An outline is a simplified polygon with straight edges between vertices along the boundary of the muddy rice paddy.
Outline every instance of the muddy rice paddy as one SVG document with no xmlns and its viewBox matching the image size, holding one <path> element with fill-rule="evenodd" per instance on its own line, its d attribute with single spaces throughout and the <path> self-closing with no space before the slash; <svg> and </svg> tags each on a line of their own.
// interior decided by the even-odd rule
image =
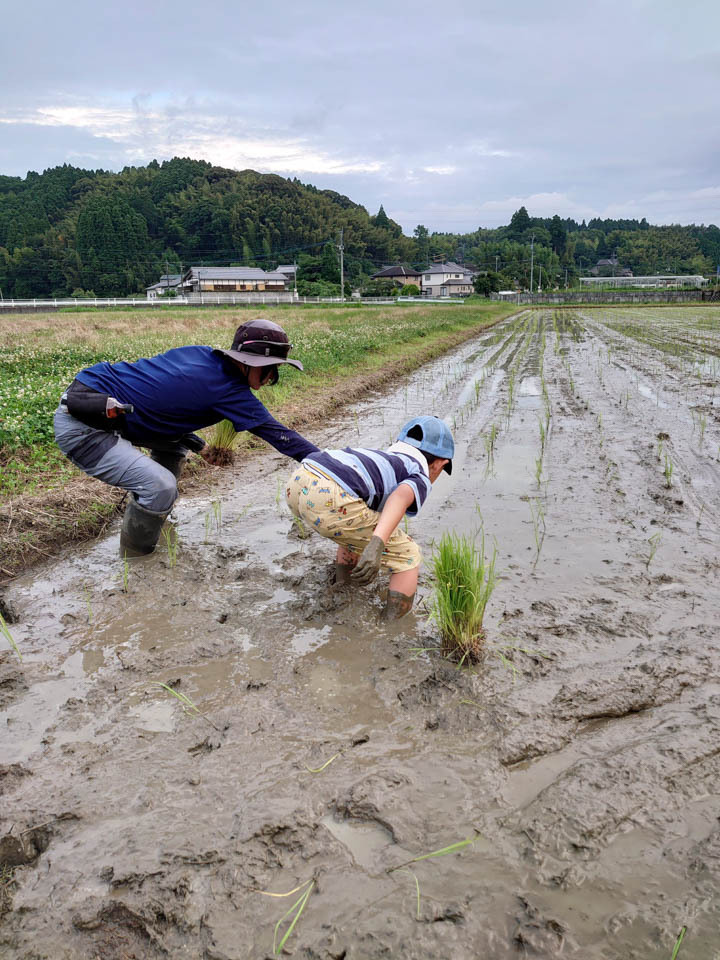
<svg viewBox="0 0 720 960">
<path fill-rule="evenodd" d="M 720 957 L 720 809 L 718 782 L 720 770 L 720 330 L 716 309 L 522 313 L 307 434 L 321 445 L 385 445 L 409 417 L 431 411 L 453 424 L 458 449 L 452 478 L 443 475 L 411 532 L 428 554 L 444 530 L 485 531 L 488 548 L 496 540 L 501 578 L 487 613 L 488 648 L 480 666 L 462 671 L 441 659 L 426 612 L 432 585 L 426 565 L 415 612 L 398 624 L 380 624 L 383 584 L 354 593 L 330 585 L 331 547 L 320 538 L 300 539 L 281 494 L 292 464 L 273 454 L 240 467 L 216 501 L 185 498 L 176 506 L 170 544 L 125 568 L 118 558 L 118 532 L 18 579 L 1 600 L 23 663 L 0 640 L 0 861 L 0 953 L 9 960 L 172 957 L 229 960 L 272 957 L 275 925 L 314 880 L 303 911 L 282 950 L 307 959 L 560 957 L 588 960 L 669 960 L 680 929 L 687 926 L 679 960 Z M 387 869 L 468 838 L 472 846 L 389 873 Z M 159 683 L 191 698 L 200 716 Z"/>
</svg>

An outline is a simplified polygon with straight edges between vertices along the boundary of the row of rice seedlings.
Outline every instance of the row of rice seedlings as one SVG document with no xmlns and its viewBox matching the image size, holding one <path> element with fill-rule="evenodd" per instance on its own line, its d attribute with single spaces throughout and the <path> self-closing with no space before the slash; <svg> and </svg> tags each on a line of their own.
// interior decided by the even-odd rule
<svg viewBox="0 0 720 960">
<path fill-rule="evenodd" d="M 433 554 L 433 567 L 435 586 L 431 603 L 430 615 L 439 630 L 445 655 L 461 664 L 466 661 L 477 662 L 481 655 L 485 634 L 483 619 L 487 605 L 498 581 L 496 569 L 497 549 L 495 544 L 490 556 L 486 555 L 484 531 L 480 531 L 478 545 L 477 538 L 446 532 L 442 537 Z"/>
<path fill-rule="evenodd" d="M 22 661 L 22 656 L 18 646 L 2 614 L 0 612 L 0 634 L 7 642 L 18 658 L 21 663 Z"/>
</svg>

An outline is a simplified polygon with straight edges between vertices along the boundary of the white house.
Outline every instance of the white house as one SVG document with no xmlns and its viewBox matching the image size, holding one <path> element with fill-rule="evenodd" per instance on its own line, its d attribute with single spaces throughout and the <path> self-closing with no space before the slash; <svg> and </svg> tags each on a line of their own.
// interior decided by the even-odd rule
<svg viewBox="0 0 720 960">
<path fill-rule="evenodd" d="M 453 262 L 433 263 L 423 270 L 422 277 L 422 295 L 429 297 L 458 296 L 467 296 L 474 292 L 473 281 L 473 273 L 465 267 Z"/>
</svg>

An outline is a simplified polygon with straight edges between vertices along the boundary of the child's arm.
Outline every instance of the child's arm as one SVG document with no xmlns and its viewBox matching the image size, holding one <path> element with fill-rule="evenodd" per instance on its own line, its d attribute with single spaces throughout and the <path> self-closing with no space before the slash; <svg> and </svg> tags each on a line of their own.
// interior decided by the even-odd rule
<svg viewBox="0 0 720 960">
<path fill-rule="evenodd" d="M 378 573 L 384 548 L 388 540 L 399 524 L 406 511 L 415 502 L 415 494 L 412 488 L 407 484 L 401 483 L 388 498 L 384 506 L 370 542 L 363 551 L 351 575 L 352 579 L 361 584 L 369 583 Z"/>
</svg>

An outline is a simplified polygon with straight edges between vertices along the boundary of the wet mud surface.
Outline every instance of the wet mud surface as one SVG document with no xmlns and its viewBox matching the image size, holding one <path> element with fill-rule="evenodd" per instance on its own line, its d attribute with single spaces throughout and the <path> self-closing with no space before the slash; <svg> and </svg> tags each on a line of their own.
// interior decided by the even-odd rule
<svg viewBox="0 0 720 960">
<path fill-rule="evenodd" d="M 432 411 L 454 425 L 457 453 L 452 477 L 442 476 L 411 531 L 427 555 L 444 530 L 480 531 L 497 543 L 500 581 L 486 614 L 487 652 L 479 666 L 463 671 L 441 659 L 427 613 L 432 581 L 426 564 L 415 612 L 396 625 L 378 622 L 385 582 L 356 592 L 330 585 L 331 545 L 319 538 L 301 539 L 281 496 L 292 465 L 274 454 L 241 467 L 216 502 L 188 497 L 177 504 L 170 544 L 125 568 L 118 558 L 118 532 L 22 578 L 4 593 L 2 609 L 24 661 L 0 647 L 0 953 L 6 958 L 206 958 L 216 960 L 271 957 L 275 925 L 308 887 L 284 898 L 274 896 L 315 881 L 284 951 L 312 960 L 556 956 L 592 960 L 668 960 L 681 926 L 688 926 L 680 958 L 720 958 L 720 801 L 720 407 L 717 402 L 719 335 L 712 310 L 521 314 L 307 434 L 323 445 L 385 445 L 409 417 Z M 387 873 L 388 869 L 468 838 L 473 845 Z M 198 714 L 160 684 L 190 698 Z"/>
</svg>

